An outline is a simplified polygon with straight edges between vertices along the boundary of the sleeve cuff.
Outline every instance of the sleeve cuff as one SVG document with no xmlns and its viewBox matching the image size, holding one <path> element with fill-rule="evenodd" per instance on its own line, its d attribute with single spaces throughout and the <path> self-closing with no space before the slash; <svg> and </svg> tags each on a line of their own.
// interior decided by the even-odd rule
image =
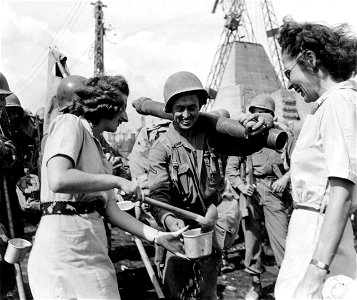
<svg viewBox="0 0 357 300">
<path fill-rule="evenodd" d="M 160 221 L 164 228 L 167 229 L 165 223 L 165 218 L 170 215 L 174 217 L 176 217 L 173 213 L 166 211 L 161 215 L 160 220 Z"/>
</svg>

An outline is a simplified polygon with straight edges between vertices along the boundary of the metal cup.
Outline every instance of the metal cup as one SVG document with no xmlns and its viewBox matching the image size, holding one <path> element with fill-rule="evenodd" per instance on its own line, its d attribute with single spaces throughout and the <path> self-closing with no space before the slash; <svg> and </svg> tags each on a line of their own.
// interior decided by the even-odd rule
<svg viewBox="0 0 357 300">
<path fill-rule="evenodd" d="M 24 239 L 19 238 L 15 238 L 8 241 L 8 244 L 4 258 L 5 261 L 11 264 L 13 264 L 21 262 L 24 258 L 29 249 L 31 248 L 32 244 L 28 241 Z"/>
</svg>

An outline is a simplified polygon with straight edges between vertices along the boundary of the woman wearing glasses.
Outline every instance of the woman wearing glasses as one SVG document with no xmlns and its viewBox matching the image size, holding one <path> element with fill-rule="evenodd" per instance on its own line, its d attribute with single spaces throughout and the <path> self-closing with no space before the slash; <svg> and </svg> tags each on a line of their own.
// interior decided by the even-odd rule
<svg viewBox="0 0 357 300">
<path fill-rule="evenodd" d="M 356 275 L 356 256 L 351 223 L 349 217 L 356 200 L 356 126 L 357 86 L 355 81 L 349 79 L 355 75 L 357 64 L 357 40 L 348 33 L 346 24 L 335 28 L 313 23 L 297 23 L 292 20 L 285 19 L 278 40 L 281 47 L 285 74 L 289 81 L 289 89 L 293 89 L 303 97 L 305 102 L 314 103 L 315 107 L 310 115 L 306 119 L 292 155 L 291 164 L 291 176 L 295 208 L 290 221 L 284 259 L 280 270 L 275 289 L 275 299 L 290 299 L 295 297 L 301 299 L 322 298 L 322 288 L 327 278 L 332 276 L 343 275 L 354 279 Z"/>
</svg>

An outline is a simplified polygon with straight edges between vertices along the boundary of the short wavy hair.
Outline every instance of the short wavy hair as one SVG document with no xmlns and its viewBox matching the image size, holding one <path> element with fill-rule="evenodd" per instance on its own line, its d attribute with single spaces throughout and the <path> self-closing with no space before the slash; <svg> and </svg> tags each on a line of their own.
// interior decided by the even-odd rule
<svg viewBox="0 0 357 300">
<path fill-rule="evenodd" d="M 124 97 L 129 95 L 129 87 L 127 81 L 123 76 L 119 75 L 113 76 L 101 75 L 99 76 L 95 76 L 86 80 L 81 88 L 76 91 L 77 98 L 68 109 L 69 113 L 79 116 L 82 116 L 94 125 L 98 124 L 101 119 L 111 119 L 118 113 L 126 109 Z"/>
<path fill-rule="evenodd" d="M 348 24 L 342 24 L 334 27 L 330 27 L 320 24 L 307 22 L 305 23 L 298 23 L 289 17 L 285 17 L 278 35 L 278 41 L 281 47 L 282 53 L 286 53 L 292 57 L 296 57 L 300 53 L 305 50 L 310 50 L 315 53 L 317 60 L 317 67 L 323 65 L 330 73 L 333 78 L 346 80 L 355 75 L 357 67 L 357 40 L 350 30 Z M 304 63 L 304 58 L 301 56 L 300 62 Z"/>
</svg>

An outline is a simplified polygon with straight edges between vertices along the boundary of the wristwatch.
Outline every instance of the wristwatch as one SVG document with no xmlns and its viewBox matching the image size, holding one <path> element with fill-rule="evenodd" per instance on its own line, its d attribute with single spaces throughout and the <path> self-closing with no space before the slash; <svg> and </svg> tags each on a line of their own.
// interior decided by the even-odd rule
<svg viewBox="0 0 357 300">
<path fill-rule="evenodd" d="M 320 269 L 328 271 L 327 272 L 328 275 L 330 272 L 329 267 L 330 266 L 322 262 L 315 259 L 311 259 L 310 264 L 312 264 L 316 266 L 316 267 Z"/>
</svg>

